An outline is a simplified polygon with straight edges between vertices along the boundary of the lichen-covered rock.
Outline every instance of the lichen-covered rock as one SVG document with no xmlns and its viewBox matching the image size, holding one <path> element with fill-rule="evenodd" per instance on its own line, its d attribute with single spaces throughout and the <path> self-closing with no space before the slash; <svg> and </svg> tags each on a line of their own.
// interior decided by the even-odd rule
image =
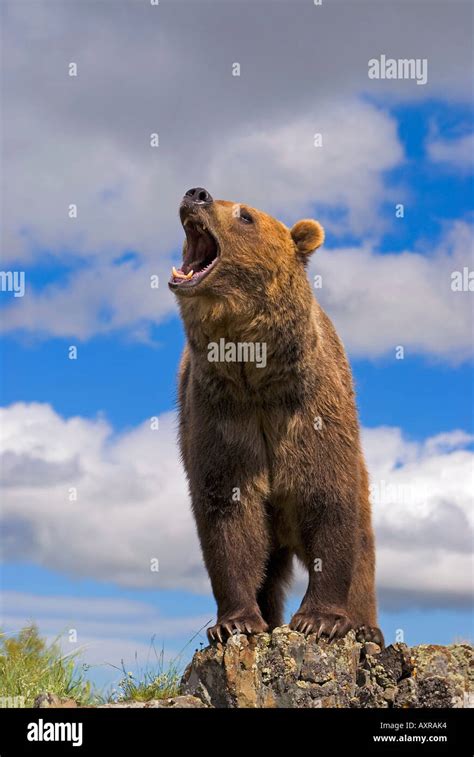
<svg viewBox="0 0 474 757">
<path fill-rule="evenodd" d="M 165 699 L 157 699 L 145 701 L 123 701 L 111 702 L 100 705 L 80 705 L 72 699 L 60 698 L 56 694 L 49 692 L 44 692 L 36 697 L 33 706 L 39 708 L 75 708 L 79 707 L 88 708 L 120 708 L 124 709 L 161 708 L 204 708 L 208 706 L 201 699 L 188 695 L 181 695 Z"/>
<path fill-rule="evenodd" d="M 401 682 L 410 676 L 413 669 L 413 664 L 409 648 L 404 644 L 398 643 L 385 648 L 374 655 L 368 644 L 362 647 L 360 660 L 357 673 L 357 680 L 358 688 L 356 694 L 351 703 L 351 707 L 360 707 L 364 708 L 371 707 L 385 708 L 397 706 L 398 689 Z"/>
<path fill-rule="evenodd" d="M 428 645 L 421 645 L 412 649 L 414 665 L 413 675 L 416 682 L 418 707 L 445 707 L 454 708 L 465 707 L 473 690 L 474 676 L 474 663 L 472 647 L 468 643 L 448 646 Z"/>
<path fill-rule="evenodd" d="M 466 644 L 443 647 L 426 645 L 410 648 L 403 644 L 394 644 L 382 650 L 375 644 L 359 642 L 352 631 L 343 639 L 330 644 L 324 639 L 317 641 L 313 633 L 307 637 L 284 626 L 270 633 L 251 636 L 234 635 L 224 644 L 219 643 L 196 652 L 181 681 L 181 694 L 197 698 L 206 706 L 226 708 L 331 707 L 381 708 L 454 707 L 468 707 L 473 689 L 473 648 Z"/>
<path fill-rule="evenodd" d="M 51 692 L 43 692 L 35 698 L 33 706 L 36 708 L 76 708 L 78 705 L 74 699 L 68 698 L 62 698 Z"/>
<path fill-rule="evenodd" d="M 216 707 L 348 707 L 356 689 L 356 675 L 361 646 L 352 633 L 330 645 L 325 640 L 315 644 L 314 635 L 306 637 L 285 627 L 275 629 L 272 634 L 261 634 L 253 636 L 237 635 L 231 637 L 225 645 L 217 644 L 196 653 L 183 678 L 182 691 L 198 697 L 207 704 Z"/>
<path fill-rule="evenodd" d="M 100 708 L 131 708 L 136 709 L 141 708 L 145 709 L 168 708 L 203 708 L 208 707 L 201 700 L 195 697 L 187 695 L 181 695 L 165 699 L 156 699 L 143 702 L 135 701 L 131 701 L 108 703 L 104 705 L 100 705 Z"/>
</svg>

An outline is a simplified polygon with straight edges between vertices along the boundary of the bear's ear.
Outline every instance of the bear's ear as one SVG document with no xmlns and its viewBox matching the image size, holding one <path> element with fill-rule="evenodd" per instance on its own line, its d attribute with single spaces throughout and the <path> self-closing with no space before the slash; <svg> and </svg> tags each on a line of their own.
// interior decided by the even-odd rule
<svg viewBox="0 0 474 757">
<path fill-rule="evenodd" d="M 291 229 L 291 236 L 296 246 L 298 253 L 304 256 L 308 255 L 319 247 L 324 241 L 324 229 L 317 221 L 306 219 L 298 221 Z"/>
</svg>

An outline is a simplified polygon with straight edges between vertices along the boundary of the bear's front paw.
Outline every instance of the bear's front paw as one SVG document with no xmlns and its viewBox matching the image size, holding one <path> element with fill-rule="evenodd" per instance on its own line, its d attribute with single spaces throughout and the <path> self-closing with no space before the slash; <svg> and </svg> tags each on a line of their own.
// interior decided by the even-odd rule
<svg viewBox="0 0 474 757">
<path fill-rule="evenodd" d="M 234 612 L 225 614 L 217 619 L 217 623 L 207 630 L 207 635 L 210 642 L 218 641 L 223 642 L 223 640 L 234 634 L 254 634 L 268 631 L 268 626 L 261 616 L 259 612 L 251 610 L 239 610 Z"/>
<path fill-rule="evenodd" d="M 290 628 L 306 635 L 312 633 L 316 634 L 317 639 L 323 636 L 327 636 L 329 642 L 343 637 L 354 626 L 348 615 L 343 612 L 330 612 L 306 609 L 300 609 L 293 617 L 290 623 Z"/>
</svg>

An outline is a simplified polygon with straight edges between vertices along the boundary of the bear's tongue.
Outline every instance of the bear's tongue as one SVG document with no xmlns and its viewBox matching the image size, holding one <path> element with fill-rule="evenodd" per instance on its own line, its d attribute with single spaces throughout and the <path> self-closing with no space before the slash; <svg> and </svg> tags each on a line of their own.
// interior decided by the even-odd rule
<svg viewBox="0 0 474 757">
<path fill-rule="evenodd" d="M 217 256 L 217 245 L 212 235 L 203 227 L 188 223 L 185 227 L 187 241 L 185 254 L 182 266 L 177 270 L 173 266 L 173 275 L 175 279 L 189 279 L 197 277 L 201 274 L 213 263 Z"/>
</svg>

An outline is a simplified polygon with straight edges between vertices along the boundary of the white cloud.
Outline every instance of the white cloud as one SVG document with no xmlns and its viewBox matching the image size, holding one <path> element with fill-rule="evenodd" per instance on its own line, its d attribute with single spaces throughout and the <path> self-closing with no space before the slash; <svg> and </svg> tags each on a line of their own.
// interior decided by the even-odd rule
<svg viewBox="0 0 474 757">
<path fill-rule="evenodd" d="M 67 285 L 53 284 L 39 291 L 28 291 L 22 299 L 12 297 L 12 303 L 2 310 L 2 328 L 6 331 L 20 331 L 34 334 L 41 337 L 72 337 L 84 340 L 98 334 L 105 334 L 125 329 L 129 337 L 138 340 L 147 339 L 151 324 L 161 323 L 171 314 L 176 314 L 175 300 L 167 285 L 171 264 L 169 258 L 139 263 L 125 262 L 120 265 L 102 264 L 76 272 Z M 157 275 L 159 286 L 155 285 Z"/>
<path fill-rule="evenodd" d="M 372 236 L 377 231 L 372 216 L 381 198 L 389 195 L 382 182 L 382 171 L 395 165 L 403 158 L 394 120 L 372 106 L 353 101 L 350 108 L 333 105 L 326 113 L 268 125 L 268 131 L 255 132 L 251 137 L 233 133 L 221 139 L 220 147 L 206 169 L 210 179 L 204 185 L 218 188 L 221 196 L 239 199 L 271 212 L 290 223 L 311 212 L 313 203 L 346 208 L 348 221 L 338 222 L 338 234 L 349 225 L 358 231 L 370 225 Z M 146 338 L 150 325 L 159 323 L 176 311 L 174 299 L 166 287 L 171 268 L 170 241 L 176 245 L 183 235 L 177 216 L 177 208 L 182 188 L 166 196 L 166 203 L 158 202 L 152 215 L 161 229 L 169 229 L 164 237 L 144 221 L 138 232 L 130 222 L 131 197 L 142 183 L 158 181 L 153 165 L 148 161 L 136 164 L 134 179 L 120 197 L 104 207 L 94 195 L 85 200 L 101 218 L 100 226 L 96 226 L 89 211 L 75 221 L 56 219 L 54 233 L 64 235 L 62 243 L 86 254 L 84 247 L 102 250 L 101 256 L 72 274 L 67 282 L 52 284 L 38 291 L 29 287 L 27 273 L 25 297 L 14 299 L 3 311 L 2 328 L 7 331 L 24 331 L 43 336 L 86 338 L 124 328 L 133 338 Z M 147 253 L 139 260 L 115 265 L 111 259 L 117 256 L 117 249 L 138 246 Z M 322 149 L 313 147 L 314 129 L 322 129 L 324 141 Z M 38 206 L 38 223 L 49 223 L 48 209 Z M 88 193 L 91 179 L 90 171 L 84 168 L 83 187 Z M 149 287 L 151 275 L 159 275 L 159 289 Z M 20 208 L 30 204 L 25 196 L 17 203 Z M 58 243 L 50 238 L 45 242 L 53 246 Z M 28 185 L 18 184 L 21 192 Z"/>
<path fill-rule="evenodd" d="M 434 96 L 464 100 L 469 96 L 469 40 L 464 7 L 438 7 L 426 25 L 424 2 L 394 7 L 389 3 L 345 4 L 343 18 L 337 2 L 320 9 L 307 3 L 257 3 L 252 7 L 251 24 L 267 30 L 270 12 L 272 34 L 249 34 L 249 20 L 240 3 L 177 3 L 165 8 L 132 3 L 113 10 L 111 5 L 39 2 L 33 4 L 5 3 L 3 42 L 9 66 L 2 73 L 2 94 L 9 107 L 3 121 L 3 199 L 1 231 L 4 266 L 15 268 L 54 260 L 84 263 L 66 281 L 35 290 L 26 278 L 26 295 L 3 308 L 3 330 L 82 339 L 124 328 L 134 338 L 147 339 L 150 327 L 177 311 L 166 286 L 172 255 L 183 239 L 176 208 L 184 191 L 191 185 L 206 185 L 214 196 L 248 201 L 290 223 L 313 210 L 330 229 L 336 212 L 338 230 L 364 233 L 369 242 L 362 250 L 324 251 L 316 258 L 327 273 L 327 302 L 355 354 L 380 355 L 404 340 L 409 348 L 444 358 L 466 355 L 466 298 L 450 299 L 441 277 L 449 256 L 434 260 L 411 254 L 378 258 L 370 245 L 383 228 L 380 204 L 395 197 L 383 174 L 404 160 L 395 119 L 363 96 L 380 93 L 391 101 Z M 367 61 L 381 50 L 404 58 L 415 50 L 429 61 L 429 84 L 422 88 L 410 82 L 368 80 Z M 440 141 L 431 146 L 439 159 L 447 150 L 464 155 L 468 142 L 455 148 Z M 117 266 L 112 263 L 125 250 L 137 251 L 141 261 Z M 230 76 L 234 57 L 242 64 L 241 78 Z M 149 147 L 150 132 L 160 133 L 160 148 Z M 150 289 L 149 275 L 160 275 L 160 290 Z M 78 63 L 78 77 L 67 76 L 69 61 Z M 77 203 L 78 218 L 68 219 L 68 204 Z M 322 133 L 323 148 L 313 147 L 314 133 Z M 408 188 L 398 186 L 397 203 L 404 200 Z"/>
<path fill-rule="evenodd" d="M 382 199 L 387 199 L 393 191 L 387 188 L 382 173 L 402 163 L 404 155 L 398 138 L 396 121 L 385 113 L 366 103 L 354 101 L 341 103 L 332 102 L 323 110 L 316 107 L 302 117 L 289 119 L 282 123 L 268 123 L 263 127 L 242 135 L 231 134 L 213 158 L 210 168 L 210 186 L 219 185 L 224 196 L 233 199 L 243 197 L 250 204 L 267 210 L 291 225 L 300 216 L 310 214 L 319 206 L 343 209 L 347 212 L 347 218 L 338 219 L 337 228 L 339 234 L 349 229 L 358 233 L 369 230 L 372 236 L 380 229 L 379 221 L 374 220 L 374 210 Z M 321 134 L 322 143 L 321 147 L 314 147 L 314 134 Z"/>
<path fill-rule="evenodd" d="M 204 569 L 175 442 L 176 419 L 172 413 L 161 416 L 159 431 L 150 431 L 146 423 L 117 437 L 104 420 L 63 419 L 48 405 L 18 403 L 1 410 L 2 432 L 1 452 L 21 458 L 26 483 L 6 480 L 3 508 L 6 559 L 26 560 L 70 574 L 113 582 L 124 587 L 189 590 L 201 593 L 209 592 L 209 583 Z M 471 502 L 474 453 L 467 447 L 472 438 L 460 430 L 436 436 L 419 443 L 407 441 L 399 428 L 365 429 L 364 440 L 373 487 L 374 519 L 378 535 L 378 582 L 382 605 L 457 606 L 468 603 L 472 586 L 470 548 L 473 516 Z M 76 474 L 64 481 L 64 466 L 74 458 L 77 462 Z M 68 502 L 69 486 L 78 487 L 78 502 Z M 150 572 L 150 558 L 159 558 L 159 573 Z M 40 459 L 47 468 L 46 480 L 41 480 Z M 59 468 L 56 482 L 53 477 L 54 465 Z M 34 474 L 27 475 L 29 463 Z"/>
<path fill-rule="evenodd" d="M 459 431 L 439 435 L 418 443 L 405 441 L 401 430 L 396 428 L 364 429 L 364 444 L 371 476 L 372 498 L 377 536 L 378 581 L 382 598 L 388 604 L 413 604 L 443 606 L 469 605 L 473 587 L 473 568 L 472 549 L 474 534 L 474 512 L 472 506 L 474 452 L 467 447 L 473 442 L 474 437 Z"/>
<path fill-rule="evenodd" d="M 472 310 L 472 293 L 468 291 L 453 291 L 451 287 L 453 271 L 473 270 L 472 228 L 465 222 L 456 222 L 447 231 L 437 247 L 427 255 L 411 252 L 378 255 L 368 244 L 362 248 L 324 249 L 315 253 L 310 266 L 310 276 L 322 275 L 322 288 L 314 290 L 317 297 L 334 322 L 351 355 L 375 357 L 391 354 L 395 360 L 395 347 L 404 346 L 406 360 L 415 354 L 431 355 L 451 361 L 463 360 L 472 355 L 473 339 Z"/>
<path fill-rule="evenodd" d="M 474 158 L 474 133 L 473 133 L 450 139 L 445 139 L 441 137 L 434 137 L 427 143 L 427 152 L 430 159 L 434 162 L 447 164 L 457 171 L 469 172 L 473 170 Z"/>
<path fill-rule="evenodd" d="M 76 630 L 77 642 L 70 642 L 81 646 L 85 637 L 98 639 L 102 637 L 141 638 L 148 641 L 154 636 L 161 640 L 174 639 L 184 636 L 192 637 L 211 619 L 206 615 L 175 617 L 163 615 L 152 605 L 144 601 L 103 597 L 74 597 L 59 595 L 45 595 L 11 591 L 4 591 L 2 595 L 2 628 L 7 627 L 10 633 L 18 630 L 33 620 L 49 635 L 69 634 L 69 630 Z"/>
<path fill-rule="evenodd" d="M 369 242 L 361 247 L 331 249 L 324 247 L 313 256 L 309 269 L 310 281 L 316 275 L 322 275 L 322 288 L 315 289 L 316 296 L 334 323 L 350 355 L 365 357 L 395 356 L 395 348 L 403 345 L 406 360 L 415 354 L 423 354 L 454 363 L 471 358 L 474 340 L 472 321 L 472 292 L 452 290 L 452 274 L 466 269 L 473 271 L 472 228 L 467 222 L 456 221 L 446 230 L 435 249 L 427 251 L 378 254 Z M 4 331 L 24 331 L 36 334 L 86 339 L 97 333 L 108 333 L 123 329 L 134 339 L 147 339 L 151 326 L 176 313 L 176 304 L 167 287 L 167 266 L 129 263 L 79 272 L 67 287 L 53 285 L 39 293 L 28 293 L 2 309 L 2 327 Z M 159 275 L 159 289 L 150 288 L 150 276 Z"/>
<path fill-rule="evenodd" d="M 182 588 L 207 592 L 208 583 L 187 501 L 187 485 L 176 451 L 174 415 L 161 416 L 159 431 L 153 431 L 147 423 L 117 438 L 112 436 L 112 430 L 104 420 L 89 420 L 78 417 L 64 420 L 47 405 L 19 403 L 2 412 L 2 453 L 20 458 L 25 484 L 19 485 L 17 474 L 12 481 L 5 477 L 4 528 L 6 558 L 26 559 L 56 569 L 115 582 L 124 586 L 163 588 Z M 76 474 L 64 481 L 63 468 L 76 460 Z M 48 466 L 48 484 L 37 478 L 41 471 L 38 459 Z M 77 501 L 69 501 L 69 487 L 77 487 Z M 159 572 L 151 571 L 152 558 L 159 560 Z M 55 466 L 58 472 L 57 479 L 52 479 Z"/>
<path fill-rule="evenodd" d="M 426 3 L 329 3 L 321 9 L 307 2 L 254 2 L 249 18 L 246 3 L 179 2 L 152 7 L 150 3 L 88 4 L 39 1 L 33 3 L 3 2 L 3 53 L 9 64 L 2 72 L 2 97 L 8 105 L 2 125 L 4 182 L 2 244 L 4 259 L 41 261 L 45 250 L 52 250 L 63 259 L 72 253 L 104 262 L 122 249 L 136 249 L 156 261 L 156 254 L 168 253 L 180 238 L 176 210 L 179 199 L 188 187 L 208 184 L 212 194 L 238 200 L 255 196 L 264 210 L 287 205 L 297 211 L 326 192 L 330 202 L 341 201 L 358 229 L 367 219 L 367 213 L 356 213 L 374 201 L 372 219 L 387 190 L 379 174 L 400 155 L 394 125 L 371 105 L 357 102 L 368 94 L 401 101 L 434 97 L 463 101 L 470 98 L 470 38 L 469 9 L 462 3 L 447 7 L 439 4 L 426 24 Z M 424 88 L 408 81 L 373 81 L 367 75 L 369 59 L 381 51 L 403 57 L 415 54 L 429 58 L 429 81 Z M 324 132 L 325 147 L 316 164 L 307 146 L 318 129 Z M 70 220 L 66 214 L 70 202 L 78 204 L 78 219 Z M 159 132 L 160 148 L 149 148 L 150 133 Z M 233 61 L 241 63 L 241 77 L 231 76 Z M 78 77 L 67 76 L 70 61 L 78 65 Z"/>
<path fill-rule="evenodd" d="M 112 131 L 108 140 L 102 135 L 65 131 L 61 123 L 51 124 L 41 140 L 41 150 L 36 142 L 19 152 L 7 152 L 4 173 L 11 178 L 4 204 L 4 254 L 7 261 L 42 263 L 38 248 L 52 251 L 67 261 L 69 254 L 83 258 L 114 283 L 114 271 L 105 266 L 122 250 L 138 250 L 150 265 L 162 265 L 168 274 L 170 252 L 181 245 L 183 236 L 177 210 L 183 193 L 192 185 L 206 186 L 214 197 L 247 202 L 268 212 L 295 220 L 319 203 L 344 211 L 337 230 L 369 231 L 373 235 L 382 228 L 380 222 L 374 223 L 374 210 L 392 195 L 383 178 L 383 172 L 401 163 L 403 156 L 395 120 L 379 109 L 354 98 L 341 104 L 330 98 L 322 111 L 312 103 L 294 113 L 290 112 L 262 118 L 262 124 L 237 121 L 231 124 L 209 144 L 209 135 L 200 147 L 200 165 L 188 168 L 197 162 L 194 143 L 183 134 L 183 145 L 171 148 L 160 130 L 161 146 L 154 151 L 148 144 L 153 125 L 148 114 L 135 115 L 142 124 L 141 143 L 123 146 Z M 38 117 L 29 110 L 20 117 L 14 131 L 27 137 L 28 124 Z M 64 160 L 57 161 L 58 144 L 63 155 L 78 155 L 66 177 Z M 48 187 L 39 191 L 33 176 L 48 176 Z M 314 147 L 314 132 L 322 132 L 323 147 Z M 68 218 L 69 203 L 77 205 L 77 218 Z M 88 161 L 79 160 L 81 153 L 89 156 Z"/>
<path fill-rule="evenodd" d="M 211 612 L 207 615 L 176 617 L 164 615 L 154 606 L 144 601 L 106 597 L 75 597 L 60 595 L 51 596 L 24 592 L 4 591 L 1 598 L 2 608 L 0 623 L 2 632 L 13 635 L 33 621 L 38 627 L 41 635 L 51 642 L 57 640 L 64 655 L 77 655 L 77 665 L 84 663 L 93 667 L 86 675 L 100 687 L 117 685 L 123 674 L 115 668 L 121 668 L 122 660 L 126 671 L 139 672 L 145 670 L 159 669 L 158 658 L 163 650 L 163 663 L 172 662 L 182 668 L 200 642 L 206 643 L 205 627 L 211 619 Z"/>
</svg>

